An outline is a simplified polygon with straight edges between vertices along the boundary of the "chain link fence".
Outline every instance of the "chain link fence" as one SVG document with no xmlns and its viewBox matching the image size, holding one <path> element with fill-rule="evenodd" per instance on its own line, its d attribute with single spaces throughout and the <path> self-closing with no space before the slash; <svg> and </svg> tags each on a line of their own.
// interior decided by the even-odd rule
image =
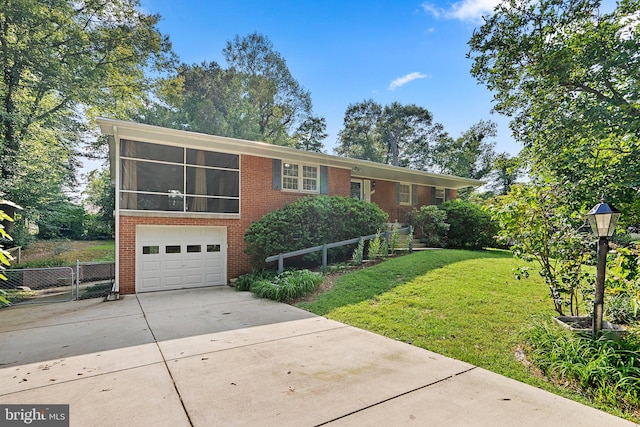
<svg viewBox="0 0 640 427">
<path fill-rule="evenodd" d="M 64 302 L 72 300 L 103 297 L 108 295 L 112 288 L 115 280 L 115 262 L 77 262 L 76 267 L 62 267 L 11 269 L 5 270 L 4 274 L 8 280 L 4 281 L 0 280 L 0 295 L 12 305 L 35 303 Z"/>
<path fill-rule="evenodd" d="M 74 298 L 74 269 L 70 267 L 53 267 L 49 268 L 9 269 L 3 273 L 7 277 L 7 281 L 0 281 L 0 294 L 13 305 L 26 303 L 45 302 L 60 302 L 69 301 Z"/>
<path fill-rule="evenodd" d="M 76 269 L 77 273 L 76 286 L 76 294 L 79 295 L 78 299 L 84 299 L 102 297 L 108 296 L 113 286 L 115 279 L 115 262 L 77 262 Z"/>
</svg>

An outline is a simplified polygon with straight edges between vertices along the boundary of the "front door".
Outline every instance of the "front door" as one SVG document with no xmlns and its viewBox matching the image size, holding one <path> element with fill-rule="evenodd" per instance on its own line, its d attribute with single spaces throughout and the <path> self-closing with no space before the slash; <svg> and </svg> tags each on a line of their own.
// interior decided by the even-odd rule
<svg viewBox="0 0 640 427">
<path fill-rule="evenodd" d="M 364 179 L 351 179 L 351 197 L 360 200 L 364 200 L 370 203 L 371 199 L 371 181 Z"/>
</svg>

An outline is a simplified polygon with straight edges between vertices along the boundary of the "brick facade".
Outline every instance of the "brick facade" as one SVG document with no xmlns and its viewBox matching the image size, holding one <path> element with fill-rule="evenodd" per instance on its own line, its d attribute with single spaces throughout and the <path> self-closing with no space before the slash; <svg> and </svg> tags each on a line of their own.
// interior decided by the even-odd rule
<svg viewBox="0 0 640 427">
<path fill-rule="evenodd" d="M 396 203 L 396 182 L 392 181 L 375 180 L 375 191 L 371 196 L 371 202 L 375 203 L 383 210 L 389 214 L 390 222 L 398 221 L 403 223 L 406 214 L 410 212 L 415 208 L 426 205 L 431 205 L 433 198 L 433 187 L 429 186 L 417 185 L 417 200 L 412 200 L 412 205 L 407 205 Z M 457 194 L 456 190 L 451 189 L 449 192 L 449 200 L 455 199 Z"/>
<path fill-rule="evenodd" d="M 120 215 L 119 226 L 119 283 L 120 293 L 125 294 L 135 293 L 136 243 L 136 225 L 205 226 L 227 226 L 227 277 L 233 278 L 250 271 L 249 261 L 244 253 L 245 245 L 243 238 L 246 230 L 251 224 L 267 213 L 308 195 L 308 194 L 272 190 L 272 159 L 241 154 L 240 168 L 241 196 L 240 219 L 197 218 L 185 216 L 164 215 L 160 217 L 148 216 L 136 216 Z M 350 196 L 350 171 L 346 169 L 328 168 L 329 195 Z"/>
</svg>

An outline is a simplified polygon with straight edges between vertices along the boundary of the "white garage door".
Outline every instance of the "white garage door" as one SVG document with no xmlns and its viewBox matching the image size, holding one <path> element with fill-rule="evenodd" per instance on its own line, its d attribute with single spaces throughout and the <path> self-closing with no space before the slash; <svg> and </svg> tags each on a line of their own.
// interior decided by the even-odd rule
<svg viewBox="0 0 640 427">
<path fill-rule="evenodd" d="M 136 292 L 143 292 L 209 286 L 226 285 L 227 244 L 226 227 L 213 227 L 149 226 L 137 226 L 136 231 Z"/>
</svg>

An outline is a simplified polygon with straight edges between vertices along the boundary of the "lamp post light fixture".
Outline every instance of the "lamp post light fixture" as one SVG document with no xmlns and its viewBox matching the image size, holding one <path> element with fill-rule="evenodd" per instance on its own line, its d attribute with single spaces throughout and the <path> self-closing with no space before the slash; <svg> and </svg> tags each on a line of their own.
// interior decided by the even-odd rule
<svg viewBox="0 0 640 427">
<path fill-rule="evenodd" d="M 598 258 L 597 265 L 596 282 L 594 300 L 593 325 L 593 334 L 596 338 L 602 329 L 604 296 L 604 288 L 606 264 L 606 260 L 609 247 L 608 243 L 609 239 L 614 233 L 621 212 L 606 203 L 603 196 L 600 203 L 596 205 L 588 212 L 587 217 L 591 226 L 593 233 L 599 237 L 598 242 L 597 254 Z"/>
</svg>

